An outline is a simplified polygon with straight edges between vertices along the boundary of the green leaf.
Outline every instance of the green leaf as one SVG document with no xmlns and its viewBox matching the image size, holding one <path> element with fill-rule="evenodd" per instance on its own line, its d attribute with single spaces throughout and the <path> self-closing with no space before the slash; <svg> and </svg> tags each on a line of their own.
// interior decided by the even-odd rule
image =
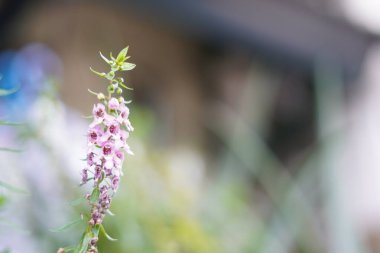
<svg viewBox="0 0 380 253">
<path fill-rule="evenodd" d="M 98 187 L 94 189 L 90 197 L 90 203 L 94 204 L 98 201 L 100 193 L 100 191 Z"/>
<path fill-rule="evenodd" d="M 0 195 L 0 207 L 4 206 L 7 201 L 6 197 L 2 195 Z"/>
<path fill-rule="evenodd" d="M 126 89 L 131 90 L 133 90 L 133 88 L 127 86 L 121 82 L 119 82 L 119 85 Z"/>
<path fill-rule="evenodd" d="M 114 71 L 111 71 L 105 75 L 105 79 L 106 78 L 111 81 L 112 80 L 114 79 L 115 75 Z"/>
<path fill-rule="evenodd" d="M 116 60 L 113 56 L 111 51 L 110 53 L 110 57 L 114 62 Z"/>
<path fill-rule="evenodd" d="M 64 248 L 63 249 L 65 253 L 67 253 L 73 251 L 75 248 L 75 246 L 71 245 L 73 246 L 68 246 Z"/>
<path fill-rule="evenodd" d="M 108 209 L 107 210 L 106 212 L 111 216 L 115 216 L 115 214 Z"/>
<path fill-rule="evenodd" d="M 101 77 L 105 77 L 106 75 L 107 74 L 103 72 L 101 73 L 94 70 L 90 67 L 90 70 L 97 75 Z"/>
<path fill-rule="evenodd" d="M 4 182 L 0 181 L 0 187 L 2 187 L 13 192 L 25 194 L 27 194 L 27 192 L 26 191 L 13 186 Z"/>
<path fill-rule="evenodd" d="M 126 62 L 121 65 L 121 69 L 122 71 L 126 71 L 134 69 L 136 66 L 135 64 L 127 62 Z"/>
<path fill-rule="evenodd" d="M 22 152 L 22 150 L 9 148 L 5 147 L 0 147 L 0 151 L 13 152 L 15 153 Z"/>
<path fill-rule="evenodd" d="M 97 96 L 99 94 L 89 89 L 88 90 L 89 93 L 94 95 Z"/>
<path fill-rule="evenodd" d="M 74 253 L 78 253 L 80 250 L 83 243 L 84 238 L 86 234 L 86 232 L 84 232 L 81 237 L 80 241 L 76 247 Z"/>
<path fill-rule="evenodd" d="M 56 229 L 50 229 L 51 232 L 61 232 L 66 230 L 82 222 L 83 221 L 80 217 L 79 219 L 73 221 Z"/>
<path fill-rule="evenodd" d="M 94 226 L 91 231 L 92 231 L 92 232 L 94 236 L 94 237 L 98 237 L 99 236 L 100 224 L 98 224 Z"/>
<path fill-rule="evenodd" d="M 81 197 L 81 198 L 76 199 L 69 202 L 67 203 L 71 206 L 77 206 L 84 202 L 85 202 L 85 198 Z"/>
<path fill-rule="evenodd" d="M 108 59 L 99 51 L 99 53 L 102 58 L 106 63 L 110 64 L 113 62 Z"/>
<path fill-rule="evenodd" d="M 129 48 L 129 46 L 126 47 L 120 51 L 118 55 L 117 54 L 116 62 L 119 63 L 123 62 L 126 58 L 127 53 Z"/>
<path fill-rule="evenodd" d="M 83 233 L 80 243 L 76 249 L 75 248 L 75 253 L 85 253 L 87 251 L 88 247 L 89 244 L 92 238 L 92 234 L 91 231 L 86 231 L 88 232 Z"/>
<path fill-rule="evenodd" d="M 7 89 L 9 90 L 5 89 L 0 89 L 0 96 L 6 96 L 14 93 L 17 92 L 19 88 L 15 88 L 11 89 Z"/>
<path fill-rule="evenodd" d="M 13 126 L 20 126 L 25 124 L 13 122 L 8 121 L 0 120 L 0 125 Z"/>
<path fill-rule="evenodd" d="M 112 241 L 116 241 L 118 240 L 111 237 L 111 236 L 107 234 L 102 224 L 100 224 L 100 231 L 108 240 Z"/>
</svg>

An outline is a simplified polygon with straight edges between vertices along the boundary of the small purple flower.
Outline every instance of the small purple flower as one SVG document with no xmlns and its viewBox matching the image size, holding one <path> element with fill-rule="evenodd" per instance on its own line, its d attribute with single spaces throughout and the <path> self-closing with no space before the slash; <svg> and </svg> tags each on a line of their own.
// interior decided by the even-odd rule
<svg viewBox="0 0 380 253">
<path fill-rule="evenodd" d="M 82 171 L 82 184 L 86 183 L 88 179 L 88 169 L 86 168 L 85 167 Z"/>
<path fill-rule="evenodd" d="M 120 103 L 119 109 L 120 113 L 117 119 L 119 123 L 123 123 L 128 119 L 129 115 L 129 109 L 126 105 L 122 103 L 121 105 Z"/>
<path fill-rule="evenodd" d="M 91 143 L 96 143 L 101 136 L 103 135 L 102 132 L 103 132 L 99 126 L 98 125 L 93 127 L 88 130 L 88 141 Z"/>
<path fill-rule="evenodd" d="M 102 167 L 100 166 L 96 166 L 95 169 L 94 177 L 96 180 L 100 179 L 102 170 Z"/>
<path fill-rule="evenodd" d="M 110 122 L 107 122 L 106 126 L 109 128 L 107 128 L 108 132 L 112 135 L 115 135 L 119 133 L 120 129 L 120 127 L 119 123 L 115 120 L 114 120 Z"/>
<path fill-rule="evenodd" d="M 91 247 L 92 246 L 96 245 L 97 240 L 98 242 L 98 237 L 93 237 L 90 242 Z"/>
<path fill-rule="evenodd" d="M 124 153 L 118 150 L 118 151 L 115 152 L 115 156 L 122 161 L 124 160 Z"/>
<path fill-rule="evenodd" d="M 107 156 L 107 155 L 111 155 L 113 151 L 113 147 L 112 142 L 109 141 L 104 143 L 102 148 L 103 154 Z"/>
<path fill-rule="evenodd" d="M 108 103 L 108 105 L 109 109 L 113 110 L 117 110 L 119 107 L 119 101 L 115 98 L 111 98 Z"/>
<path fill-rule="evenodd" d="M 107 159 L 104 165 L 104 168 L 107 169 L 112 169 L 114 166 L 114 161 L 111 159 Z"/>
<path fill-rule="evenodd" d="M 124 123 L 126 127 L 129 132 L 133 132 L 134 130 L 133 126 L 132 126 L 130 121 L 128 120 L 130 119 L 128 119 L 124 121 Z"/>
<path fill-rule="evenodd" d="M 108 177 L 112 175 L 112 169 L 109 169 L 105 168 L 104 171 L 105 171 L 105 175 Z"/>
<path fill-rule="evenodd" d="M 114 191 L 116 191 L 118 187 L 119 183 L 119 177 L 115 176 L 114 178 L 113 176 L 112 183 L 112 187 Z"/>
<path fill-rule="evenodd" d="M 91 152 L 87 154 L 87 163 L 90 167 L 91 166 L 94 164 L 94 160 L 95 154 L 92 152 Z"/>
<path fill-rule="evenodd" d="M 129 136 L 129 133 L 126 131 L 122 130 L 121 132 L 120 130 L 120 140 L 124 142 L 124 144 L 127 140 Z"/>
<path fill-rule="evenodd" d="M 109 188 L 105 185 L 104 185 L 100 187 L 100 193 L 103 194 L 107 193 L 108 189 Z"/>
<path fill-rule="evenodd" d="M 99 103 L 95 105 L 94 106 L 93 111 L 93 115 L 95 119 L 104 119 L 105 115 L 106 115 L 105 106 L 103 104 Z"/>
</svg>

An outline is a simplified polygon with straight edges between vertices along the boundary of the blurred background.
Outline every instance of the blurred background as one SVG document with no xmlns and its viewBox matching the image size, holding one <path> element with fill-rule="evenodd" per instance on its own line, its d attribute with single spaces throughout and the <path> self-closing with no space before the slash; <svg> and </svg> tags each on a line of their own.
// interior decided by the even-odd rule
<svg viewBox="0 0 380 253">
<path fill-rule="evenodd" d="M 126 158 L 121 186 L 110 210 L 117 215 L 105 219 L 106 230 L 119 241 L 100 240 L 100 252 L 123 253 L 282 253 L 315 253 L 319 252 L 362 253 L 380 252 L 380 59 L 380 2 L 376 0 L 218 0 L 162 0 L 158 1 L 140 0 L 85 1 L 1 0 L 0 5 L 0 75 L 0 154 L 0 252 L 55 252 L 58 248 L 77 243 L 84 227 L 78 226 L 57 234 L 51 230 L 79 217 L 86 209 L 85 203 L 74 207 L 71 201 L 83 195 L 86 189 L 78 187 L 86 149 L 86 131 L 95 97 L 86 90 L 105 91 L 105 82 L 89 72 L 89 65 L 100 72 L 107 69 L 98 52 L 115 54 L 128 44 L 132 62 L 137 64 L 136 69 L 126 73 L 127 83 L 135 89 L 125 96 L 131 100 L 131 120 L 135 130 L 130 139 L 130 145 L 136 156 Z M 16 89 L 12 95 L 2 91 Z"/>
</svg>

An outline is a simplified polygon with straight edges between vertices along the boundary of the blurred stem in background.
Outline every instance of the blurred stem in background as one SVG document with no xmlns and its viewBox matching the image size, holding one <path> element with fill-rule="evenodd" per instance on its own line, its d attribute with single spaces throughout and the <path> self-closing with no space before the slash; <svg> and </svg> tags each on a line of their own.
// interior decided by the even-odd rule
<svg viewBox="0 0 380 253">
<path fill-rule="evenodd" d="M 322 185 L 321 189 L 324 199 L 324 212 L 327 234 L 327 240 L 329 252 L 362 253 L 369 252 L 364 246 L 359 235 L 355 233 L 352 220 L 349 217 L 348 211 L 342 198 L 342 185 L 339 171 L 345 169 L 342 168 L 343 146 L 347 138 L 345 131 L 344 123 L 346 114 L 344 111 L 344 89 L 341 72 L 337 65 L 332 65 L 330 61 L 326 61 L 320 60 L 315 65 L 315 80 L 316 108 L 318 131 L 318 138 L 323 147 L 318 157 L 318 163 Z"/>
</svg>

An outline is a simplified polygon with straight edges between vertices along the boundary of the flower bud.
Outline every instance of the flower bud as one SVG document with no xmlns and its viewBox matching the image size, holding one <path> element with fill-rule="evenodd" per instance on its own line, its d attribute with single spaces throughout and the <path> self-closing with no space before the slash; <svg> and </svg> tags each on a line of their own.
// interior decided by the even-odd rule
<svg viewBox="0 0 380 253">
<path fill-rule="evenodd" d="M 105 99 L 105 95 L 102 93 L 98 93 L 97 98 L 100 100 L 104 100 Z"/>
<path fill-rule="evenodd" d="M 113 85 L 112 84 L 107 87 L 108 92 L 113 93 L 115 92 L 115 89 Z"/>
<path fill-rule="evenodd" d="M 112 110 L 116 110 L 118 109 L 120 105 L 118 100 L 115 98 L 111 98 L 109 101 L 108 107 L 110 107 L 108 108 Z"/>
<path fill-rule="evenodd" d="M 119 87 L 117 87 L 116 92 L 118 95 L 122 94 L 122 89 Z"/>
<path fill-rule="evenodd" d="M 95 225 L 95 221 L 92 219 L 90 219 L 88 223 L 89 223 L 90 226 L 94 226 Z"/>
<path fill-rule="evenodd" d="M 90 242 L 91 247 L 92 246 L 96 245 L 97 240 L 98 242 L 98 237 L 93 237 Z"/>
</svg>

